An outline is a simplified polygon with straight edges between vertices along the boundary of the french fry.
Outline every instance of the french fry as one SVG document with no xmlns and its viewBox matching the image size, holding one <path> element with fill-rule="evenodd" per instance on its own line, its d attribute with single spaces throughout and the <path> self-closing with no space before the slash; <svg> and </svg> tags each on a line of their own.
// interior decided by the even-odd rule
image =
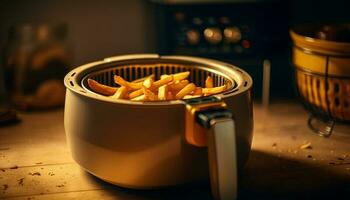
<svg viewBox="0 0 350 200">
<path fill-rule="evenodd" d="M 123 79 L 122 77 L 115 75 L 114 78 L 114 82 L 120 85 L 125 87 L 129 90 L 136 90 L 142 88 L 142 86 L 143 82 L 139 82 L 135 83 L 133 82 L 129 82 Z"/>
<path fill-rule="evenodd" d="M 173 79 L 176 80 L 181 80 L 185 79 L 189 76 L 190 72 L 188 71 L 184 72 L 182 72 L 174 74 L 173 75 Z"/>
<path fill-rule="evenodd" d="M 173 77 L 174 80 L 177 81 L 183 80 L 187 78 L 189 76 L 190 72 L 188 71 L 184 72 L 177 73 L 172 75 Z M 163 75 L 161 75 L 160 78 L 163 79 L 169 76 L 171 76 L 171 75 L 165 74 Z"/>
<path fill-rule="evenodd" d="M 205 87 L 208 88 L 213 88 L 214 87 L 213 82 L 213 80 L 211 76 L 208 76 L 206 79 L 205 83 Z"/>
<path fill-rule="evenodd" d="M 161 85 L 163 86 L 159 87 L 158 92 L 158 99 L 161 100 L 167 100 L 168 89 L 168 85 Z"/>
<path fill-rule="evenodd" d="M 164 74 L 160 76 L 160 79 L 163 79 L 171 75 Z"/>
<path fill-rule="evenodd" d="M 188 99 L 201 97 L 201 95 L 186 95 L 182 98 L 184 99 Z"/>
<path fill-rule="evenodd" d="M 152 87 L 150 86 L 152 86 L 154 81 L 152 77 L 150 77 L 146 79 L 143 81 L 143 86 L 147 88 L 147 89 L 150 88 Z"/>
<path fill-rule="evenodd" d="M 118 89 L 119 88 L 113 87 L 112 87 L 98 83 L 98 82 L 92 79 L 88 79 L 88 84 L 89 86 L 93 91 L 103 95 L 110 96 L 114 94 L 115 94 Z"/>
<path fill-rule="evenodd" d="M 210 88 L 203 88 L 202 91 L 206 97 L 207 96 L 212 94 L 216 94 L 222 92 L 226 89 L 226 85 L 224 85 L 222 86 Z"/>
<path fill-rule="evenodd" d="M 169 85 L 169 90 L 176 91 L 178 91 L 185 87 L 188 83 L 189 85 L 189 81 L 187 80 L 183 80 L 181 81 L 177 82 L 179 83 L 174 83 Z"/>
<path fill-rule="evenodd" d="M 195 87 L 197 88 L 193 91 L 192 95 L 200 95 L 200 97 L 203 93 L 202 92 L 202 88 L 200 87 Z"/>
<path fill-rule="evenodd" d="M 131 82 L 135 83 L 142 82 L 146 80 L 148 78 L 153 78 L 154 80 L 155 76 L 156 75 L 152 74 L 151 75 L 141 78 L 137 79 Z"/>
<path fill-rule="evenodd" d="M 167 100 L 173 100 L 174 98 L 174 96 L 172 92 L 168 91 L 167 95 L 166 99 L 167 97 Z"/>
<path fill-rule="evenodd" d="M 185 95 L 189 94 L 195 90 L 196 89 L 196 85 L 192 83 L 191 83 L 187 85 L 176 94 L 175 98 L 178 99 L 182 99 Z"/>
<path fill-rule="evenodd" d="M 129 100 L 136 101 L 145 101 L 146 100 L 146 96 L 144 94 L 142 95 L 141 95 L 137 97 L 131 99 Z"/>
<path fill-rule="evenodd" d="M 155 90 L 159 88 L 160 86 L 170 83 L 172 80 L 173 82 L 173 76 L 168 76 L 164 78 L 154 82 L 153 83 L 151 90 Z"/>
<path fill-rule="evenodd" d="M 145 96 L 145 99 L 152 101 L 154 101 L 158 100 L 157 94 L 156 96 L 151 90 L 150 90 L 144 87 L 142 88 L 143 90 L 143 92 Z"/>
<path fill-rule="evenodd" d="M 129 94 L 129 98 L 132 99 L 133 99 L 140 96 L 144 94 L 143 91 L 143 89 L 139 89 L 134 91 L 130 93 Z"/>
<path fill-rule="evenodd" d="M 126 87 L 125 86 L 121 86 L 123 87 L 120 87 L 112 97 L 112 98 L 117 99 L 126 99 L 127 97 L 127 93 L 128 91 Z"/>
</svg>

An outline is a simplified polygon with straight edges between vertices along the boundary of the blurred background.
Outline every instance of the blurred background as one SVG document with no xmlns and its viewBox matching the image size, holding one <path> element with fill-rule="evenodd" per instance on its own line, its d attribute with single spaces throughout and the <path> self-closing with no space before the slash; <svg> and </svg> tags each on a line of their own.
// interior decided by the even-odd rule
<svg viewBox="0 0 350 200">
<path fill-rule="evenodd" d="M 293 72 L 290 61 L 291 43 L 289 36 L 289 29 L 295 25 L 306 23 L 324 23 L 345 22 L 350 20 L 350 14 L 347 9 L 349 5 L 348 1 L 343 0 L 321 1 L 285 0 L 287 1 L 269 0 L 141 0 L 118 1 L 114 0 L 92 1 L 77 0 L 73 1 L 59 0 L 42 1 L 36 0 L 25 1 L 17 0 L 1 0 L 0 5 L 0 37 L 2 81 L 6 83 L 2 90 L 1 101 L 6 102 L 12 101 L 21 108 L 26 109 L 40 105 L 45 108 L 62 104 L 63 100 L 64 88 L 59 85 L 65 73 L 74 67 L 110 56 L 133 53 L 152 53 L 189 55 L 213 58 L 229 62 L 242 68 L 250 73 L 254 80 L 254 98 L 259 101 L 262 95 L 264 71 L 268 70 L 269 88 L 271 99 L 294 98 Z M 54 98 L 51 91 L 59 91 Z"/>
</svg>

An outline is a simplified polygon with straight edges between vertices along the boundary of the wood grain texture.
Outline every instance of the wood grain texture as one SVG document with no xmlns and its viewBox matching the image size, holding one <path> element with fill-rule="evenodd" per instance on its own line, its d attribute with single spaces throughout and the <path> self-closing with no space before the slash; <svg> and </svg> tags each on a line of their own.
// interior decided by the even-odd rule
<svg viewBox="0 0 350 200">
<path fill-rule="evenodd" d="M 349 129 L 341 129 L 336 127 L 337 132 L 329 138 L 323 138 L 313 133 L 306 125 L 308 115 L 298 103 L 286 101 L 272 104 L 268 109 L 264 109 L 259 105 L 255 105 L 254 111 L 255 125 L 252 151 L 245 170 L 240 178 L 239 195 L 241 199 L 259 198 L 264 199 L 284 199 L 330 197 L 335 194 L 350 194 L 350 136 Z M 209 183 L 182 186 L 160 190 L 143 191 L 121 188 L 104 182 L 90 175 L 80 168 L 72 159 L 66 143 L 63 124 L 63 110 L 55 111 L 21 114 L 22 123 L 6 127 L 0 127 L 0 199 L 137 199 L 211 199 Z M 301 149 L 300 145 L 311 142 L 311 148 Z"/>
</svg>

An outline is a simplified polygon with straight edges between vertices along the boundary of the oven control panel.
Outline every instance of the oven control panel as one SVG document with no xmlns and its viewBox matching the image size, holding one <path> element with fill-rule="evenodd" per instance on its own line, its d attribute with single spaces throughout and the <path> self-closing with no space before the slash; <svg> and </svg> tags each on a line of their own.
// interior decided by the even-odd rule
<svg viewBox="0 0 350 200">
<path fill-rule="evenodd" d="M 157 21 L 157 35 L 159 53 L 184 54 L 214 57 L 228 55 L 238 58 L 242 56 L 257 55 L 261 55 L 271 51 L 274 46 L 281 44 L 286 45 L 285 41 L 288 36 L 288 27 L 285 9 L 286 5 L 282 5 L 280 1 L 269 1 L 258 1 L 254 3 L 248 3 L 243 1 L 240 3 L 231 3 L 189 4 L 159 4 L 157 9 L 158 13 L 156 17 Z"/>
<path fill-rule="evenodd" d="M 193 3 L 180 3 L 186 1 L 164 1 L 161 3 L 154 3 L 156 10 L 156 32 L 157 52 L 161 54 L 170 55 L 187 55 L 211 58 L 220 60 L 231 63 L 247 71 L 252 77 L 254 81 L 253 93 L 255 97 L 262 95 L 263 66 L 264 59 L 270 61 L 271 65 L 271 94 L 281 94 L 287 96 L 293 94 L 292 81 L 288 57 L 290 44 L 289 42 L 290 12 L 289 0 L 270 0 L 248 1 L 238 0 L 216 1 L 207 0 L 189 1 Z M 203 3 L 194 3 L 199 1 Z"/>
<path fill-rule="evenodd" d="M 244 23 L 236 21 L 227 16 L 210 17 L 198 16 L 192 16 L 189 14 L 180 11 L 172 13 L 174 27 L 173 28 L 174 34 L 172 39 L 175 45 L 175 51 L 180 52 L 212 54 L 219 54 L 232 52 L 236 54 L 248 54 L 252 52 L 254 48 L 254 24 L 246 22 Z"/>
</svg>

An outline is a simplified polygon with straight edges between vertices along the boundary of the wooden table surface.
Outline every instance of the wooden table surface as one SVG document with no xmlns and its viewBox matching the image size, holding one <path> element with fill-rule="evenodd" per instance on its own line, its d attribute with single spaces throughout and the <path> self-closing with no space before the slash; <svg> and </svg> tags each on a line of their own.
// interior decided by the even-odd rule
<svg viewBox="0 0 350 200">
<path fill-rule="evenodd" d="M 339 195 L 350 195 L 350 129 L 340 129 L 329 138 L 323 138 L 311 132 L 306 125 L 308 115 L 298 103 L 289 101 L 274 103 L 266 110 L 259 105 L 254 105 L 254 112 L 255 124 L 252 151 L 246 168 L 240 179 L 239 188 L 239 199 L 269 199 L 274 198 L 281 199 L 333 197 L 339 197 Z M 72 159 L 66 143 L 63 122 L 63 110 L 21 114 L 22 122 L 18 124 L 4 127 L 0 127 L 0 199 L 125 199 L 211 199 L 209 184 L 188 185 L 160 190 L 143 191 L 121 188 L 104 182 L 83 171 Z M 312 148 L 300 149 L 301 145 L 310 141 Z"/>
</svg>

